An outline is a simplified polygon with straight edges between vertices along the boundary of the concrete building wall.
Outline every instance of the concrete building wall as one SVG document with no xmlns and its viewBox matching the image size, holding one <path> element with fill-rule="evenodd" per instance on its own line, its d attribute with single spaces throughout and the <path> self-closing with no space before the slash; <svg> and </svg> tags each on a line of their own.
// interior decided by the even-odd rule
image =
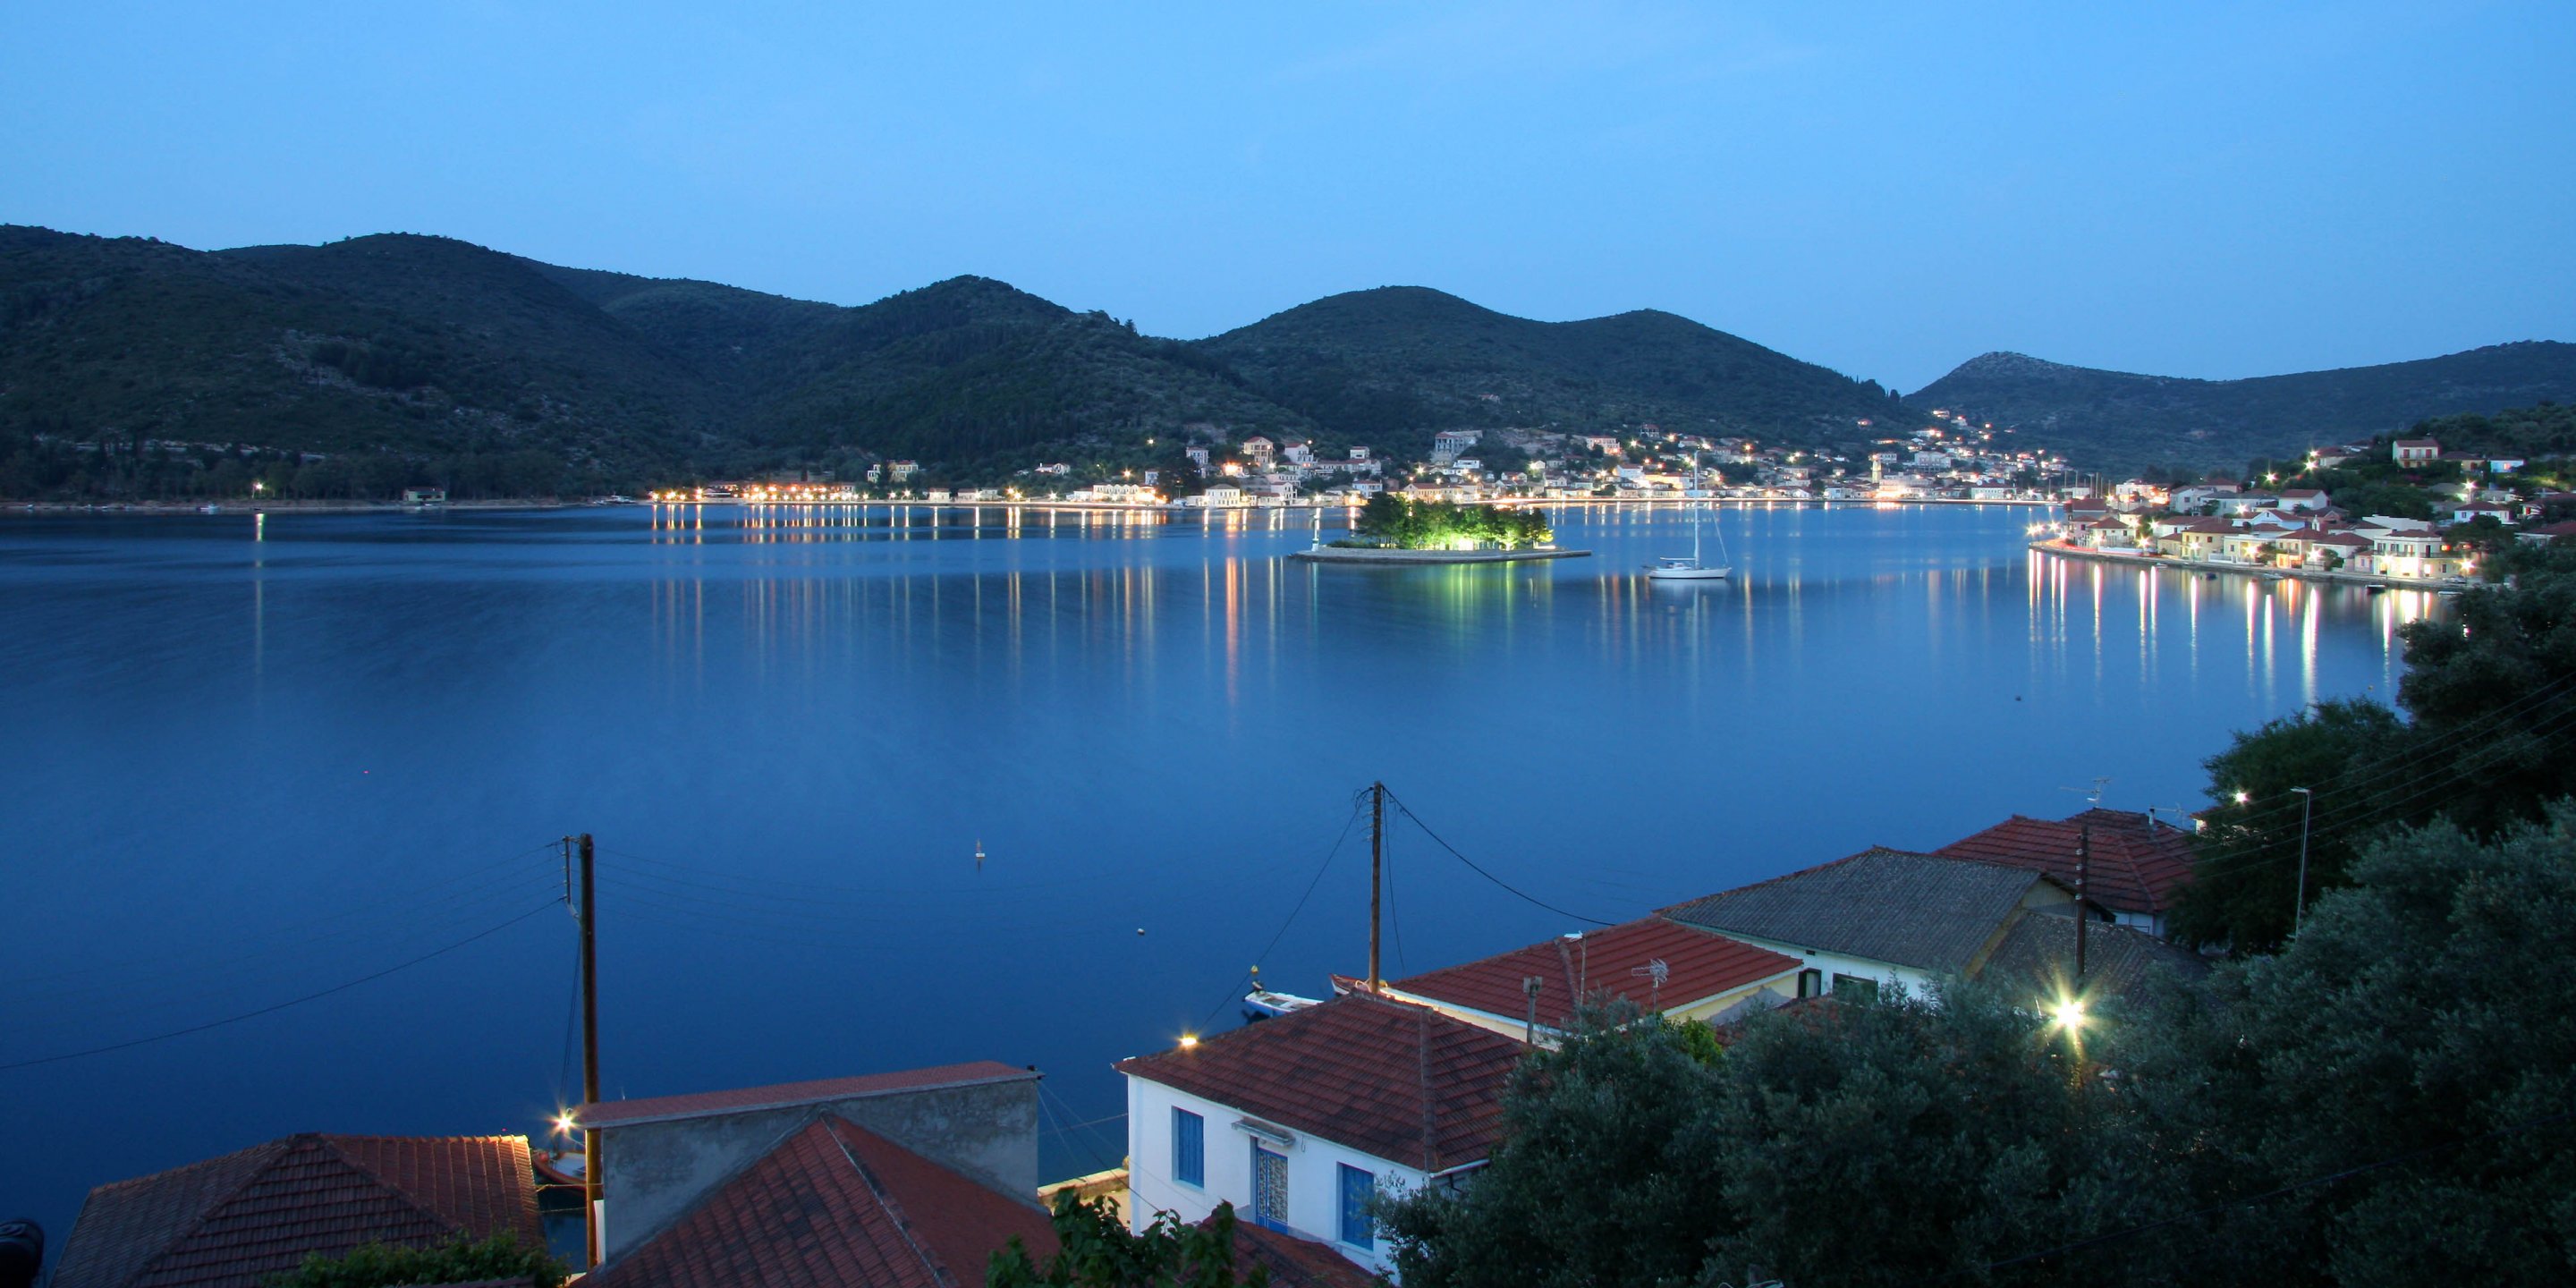
<svg viewBox="0 0 2576 1288">
<path fill-rule="evenodd" d="M 691 1209 L 706 1194 L 822 1113 L 833 1113 L 1021 1201 L 1033 1203 L 1038 1185 L 1038 1079 L 1035 1074 L 1013 1081 L 901 1091 L 776 1109 L 714 1114 L 601 1129 L 604 1249 L 610 1257 L 652 1236 Z"/>
</svg>

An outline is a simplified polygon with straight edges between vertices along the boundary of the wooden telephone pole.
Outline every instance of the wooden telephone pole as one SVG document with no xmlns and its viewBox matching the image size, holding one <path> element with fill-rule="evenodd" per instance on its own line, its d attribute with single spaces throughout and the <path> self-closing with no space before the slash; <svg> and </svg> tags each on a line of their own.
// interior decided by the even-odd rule
<svg viewBox="0 0 2576 1288">
<path fill-rule="evenodd" d="M 579 948 L 583 1041 L 583 1104 L 589 1106 L 600 1102 L 597 1018 L 596 957 L 596 923 L 593 837 L 586 833 L 578 837 L 580 901 L 579 916 Z M 584 1187 L 586 1251 L 586 1267 L 596 1267 L 602 1258 L 599 1217 L 602 1188 L 600 1172 L 601 1151 L 598 1136 L 587 1124 L 583 1124 Z"/>
<path fill-rule="evenodd" d="M 2078 988 L 2082 986 L 2086 973 L 2086 933 L 2089 914 L 2085 906 L 2089 868 L 2089 823 L 2079 831 L 2079 844 L 2075 876 L 2076 915 L 2074 952 L 2075 958 L 2075 977 Z"/>
<path fill-rule="evenodd" d="M 1371 794 L 1371 876 L 1370 929 L 1367 985 L 1372 994 L 1382 991 L 1380 948 L 1380 892 L 1383 862 L 1383 810 L 1385 789 L 1381 781 L 1372 783 Z"/>
</svg>

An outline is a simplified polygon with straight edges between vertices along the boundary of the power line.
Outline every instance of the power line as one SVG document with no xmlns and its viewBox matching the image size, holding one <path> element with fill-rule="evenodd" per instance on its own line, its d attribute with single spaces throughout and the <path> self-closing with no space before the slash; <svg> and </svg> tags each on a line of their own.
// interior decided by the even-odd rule
<svg viewBox="0 0 2576 1288">
<path fill-rule="evenodd" d="M 491 936 L 560 905 L 560 900 L 551 898 L 540 905 L 505 922 L 400 963 L 337 985 L 247 1012 L 159 1034 L 83 1050 L 0 1065 L 0 1073 L 120 1051 L 198 1033 L 270 1014 L 358 987 L 428 961 Z"/>
<path fill-rule="evenodd" d="M 1525 901 L 1561 916 L 1597 926 L 1609 926 L 1617 923 L 1577 914 L 1540 899 L 1510 884 L 1465 856 L 1426 824 L 1398 797 L 1396 803 L 1399 810 L 1431 839 L 1467 867 L 1490 882 Z"/>
<path fill-rule="evenodd" d="M 1255 965 L 1267 960 L 1301 913 L 1346 842 L 1359 816 L 1356 800 L 1343 828 L 1307 886 L 1255 961 Z M 1234 991 L 1253 977 L 1247 971 L 1197 1026 L 1203 1031 L 1236 995 Z"/>
</svg>

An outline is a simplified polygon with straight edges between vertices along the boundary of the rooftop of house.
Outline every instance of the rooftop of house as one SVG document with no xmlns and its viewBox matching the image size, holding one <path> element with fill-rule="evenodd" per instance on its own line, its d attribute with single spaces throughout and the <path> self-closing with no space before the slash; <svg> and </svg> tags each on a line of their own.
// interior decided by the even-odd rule
<svg viewBox="0 0 2576 1288">
<path fill-rule="evenodd" d="M 1407 994 L 1507 1018 L 1524 1018 L 1531 1004 L 1522 981 L 1534 977 L 1542 980 L 1537 1019 L 1550 1027 L 1564 1028 L 1576 1003 L 1591 993 L 1607 993 L 1648 1009 L 1679 1007 L 1747 988 L 1798 970 L 1798 960 L 1703 929 L 1656 917 L 1553 939 L 1479 960 L 1392 982 L 1391 987 Z M 1652 964 L 1661 961 L 1667 974 L 1659 987 L 1652 977 Z"/>
<path fill-rule="evenodd" d="M 1375 1276 L 1323 1243 L 1266 1228 L 1241 1219 L 1234 1227 L 1234 1257 L 1237 1283 L 1248 1281 L 1256 1268 L 1267 1271 L 1272 1288 L 1368 1288 L 1378 1282 Z"/>
<path fill-rule="evenodd" d="M 1978 979 L 2009 991 L 2048 999 L 2074 990 L 2076 918 L 2040 910 L 2023 915 L 2009 928 L 1978 974 Z M 2210 965 L 2198 955 L 2131 928 L 2095 921 L 2086 926 L 2085 993 L 2137 996 L 2153 973 L 2166 970 L 2191 979 L 2207 974 Z"/>
<path fill-rule="evenodd" d="M 1527 1049 L 1522 1043 L 1422 1006 L 1355 992 L 1179 1048 L 1121 1061 L 1118 1071 L 1236 1109 L 1288 1129 L 1304 1131 L 1381 1159 L 1432 1173 L 1487 1158 L 1499 1129 L 1502 1086 Z"/>
<path fill-rule="evenodd" d="M 670 1226 L 602 1266 L 583 1282 L 601 1288 L 724 1288 L 743 1284 L 844 1285 L 854 1288 L 948 1288 L 979 1281 L 992 1254 L 1016 1236 L 1036 1260 L 1050 1256 L 1058 1245 L 1047 1214 L 920 1156 L 847 1120 L 820 1113 L 788 1131 L 768 1152 L 716 1187 Z"/>
<path fill-rule="evenodd" d="M 58 1288 L 254 1288 L 272 1276 L 296 1269 L 310 1253 L 336 1257 L 369 1242 L 414 1246 L 510 1233 L 529 1246 L 543 1246 L 529 1144 L 524 1136 L 454 1137 L 347 1136 L 304 1133 L 219 1157 L 92 1190 L 49 1281 Z"/>
<path fill-rule="evenodd" d="M 2079 843 L 2090 834 L 2086 897 L 2097 905 L 2118 911 L 2154 913 L 2168 909 L 2191 878 L 2194 850 L 2191 832 L 2139 813 L 2095 808 L 2055 821 L 2018 816 L 1937 849 L 1935 855 L 2015 866 L 2049 874 L 2072 887 Z"/>
<path fill-rule="evenodd" d="M 951 1086 L 965 1086 L 1039 1079 L 1037 1072 L 991 1061 L 975 1062 L 885 1073 L 651 1098 L 600 1102 L 580 1107 L 573 1117 L 584 1127 L 605 1128 L 799 1106 Z"/>
<path fill-rule="evenodd" d="M 1810 950 L 1834 952 L 1910 968 L 1958 974 L 1971 972 L 1990 942 L 2042 883 L 2056 884 L 2040 872 L 2021 867 L 1892 850 L 1879 847 L 1835 861 L 1663 909 L 1663 916 L 1733 935 L 1745 935 Z"/>
</svg>

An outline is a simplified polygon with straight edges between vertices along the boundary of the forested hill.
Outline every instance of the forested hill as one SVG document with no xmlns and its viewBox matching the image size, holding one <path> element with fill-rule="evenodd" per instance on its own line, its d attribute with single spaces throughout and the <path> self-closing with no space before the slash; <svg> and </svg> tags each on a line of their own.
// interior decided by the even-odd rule
<svg viewBox="0 0 2576 1288">
<path fill-rule="evenodd" d="M 232 495 L 255 475 L 305 496 L 385 496 L 408 484 L 445 486 L 458 496 L 637 490 L 654 483 L 797 468 L 850 479 L 878 459 L 918 459 L 934 480 L 992 482 L 1042 461 L 1069 461 L 1095 475 L 1177 462 L 1184 443 L 1235 441 L 1252 434 L 1315 439 L 1327 451 L 1363 441 L 1394 460 L 1422 456 L 1435 429 L 1459 426 L 1614 432 L 1643 424 L 1813 443 L 1859 441 L 1858 420 L 1904 414 L 1884 391 L 1668 314 L 1643 312 L 1555 325 L 1511 318 L 1427 289 L 1394 288 L 1333 297 L 1203 342 L 1151 338 L 1101 312 L 1077 312 L 986 278 L 959 277 L 854 308 L 801 301 L 710 283 L 558 267 L 438 237 L 391 233 L 331 243 L 200 252 L 148 239 L 113 239 L 0 227 L 0 496 Z"/>
<path fill-rule="evenodd" d="M 2023 440 L 2060 449 L 2085 468 L 2126 471 L 2157 466 L 2185 469 L 2241 464 L 2254 457 L 2297 455 L 2314 446 L 2369 439 L 2435 417 L 2576 400 L 2576 344 L 2528 340 L 2410 362 L 2223 381 L 2162 377 L 2067 366 L 2013 353 L 1982 354 L 1907 398 L 1913 408 L 1964 411 L 1973 419 L 2015 429 Z"/>
<path fill-rule="evenodd" d="M 957 477 L 985 477 L 1050 456 L 1130 457 L 1194 424 L 1210 435 L 1301 434 L 1309 422 L 1247 391 L 1190 346 L 1141 336 L 1103 314 L 1074 312 L 988 279 L 958 278 L 848 309 L 708 284 L 558 268 L 444 238 L 385 234 L 329 244 L 200 252 L 146 239 L 107 239 L 0 227 L 0 495 L 187 494 L 219 454 L 189 447 L 172 463 L 137 442 L 250 447 L 300 460 L 297 488 L 315 495 L 383 495 L 410 482 L 449 486 L 461 496 L 635 490 L 654 481 L 782 468 L 854 471 L 879 458 L 915 458 Z"/>
<path fill-rule="evenodd" d="M 1330 296 L 1199 343 L 1271 400 L 1353 433 L 1382 436 L 1420 428 L 1524 426 L 1603 431 L 1649 423 L 1677 433 L 1734 434 L 1803 443 L 1859 442 L 1873 436 L 1855 423 L 1908 418 L 1891 392 L 1672 314 L 1649 310 L 1554 324 L 1512 317 L 1426 287 L 1387 287 Z"/>
</svg>

